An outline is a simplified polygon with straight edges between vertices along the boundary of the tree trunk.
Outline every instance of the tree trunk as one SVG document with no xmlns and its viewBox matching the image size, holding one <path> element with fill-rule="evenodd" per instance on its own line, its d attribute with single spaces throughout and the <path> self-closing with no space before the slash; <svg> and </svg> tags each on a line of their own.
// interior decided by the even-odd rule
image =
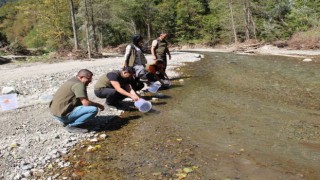
<svg viewBox="0 0 320 180">
<path fill-rule="evenodd" d="M 88 53 L 88 57 L 91 61 L 91 50 L 90 46 L 89 31 L 89 24 L 88 26 L 89 18 L 87 4 L 87 0 L 85 0 L 85 17 L 86 15 L 85 20 L 86 35 L 87 49 Z"/>
<path fill-rule="evenodd" d="M 147 34 L 148 38 L 147 36 L 149 42 L 150 39 L 151 41 L 151 23 L 148 19 L 147 22 Z"/>
<path fill-rule="evenodd" d="M 244 8 L 244 13 L 245 29 L 245 36 L 246 40 L 249 40 L 250 38 L 250 21 L 249 6 L 247 0 L 244 0 L 244 4 L 243 2 Z"/>
<path fill-rule="evenodd" d="M 234 41 L 237 45 L 238 42 L 236 30 L 234 22 L 233 12 L 232 5 L 232 0 L 229 0 L 229 4 L 231 19 L 232 26 L 234 37 Z"/>
<path fill-rule="evenodd" d="M 100 30 L 100 44 L 99 42 L 100 46 L 100 49 L 103 49 L 103 34 Z"/>
<path fill-rule="evenodd" d="M 91 19 L 93 34 L 93 43 L 95 48 L 95 52 L 99 52 L 98 43 L 96 33 L 96 24 L 95 26 L 93 11 L 92 0 L 89 0 L 91 11 Z"/>
<path fill-rule="evenodd" d="M 255 40 L 257 40 L 256 31 L 256 26 L 251 13 L 250 9 L 249 8 L 249 13 L 250 19 L 249 17 L 251 24 L 252 22 L 252 28 Z"/>
<path fill-rule="evenodd" d="M 70 11 L 71 15 L 72 24 L 74 39 L 74 49 L 77 50 L 79 49 L 79 45 L 78 41 L 77 32 L 75 19 L 74 10 L 74 5 L 73 0 L 69 0 L 70 7 Z"/>
</svg>

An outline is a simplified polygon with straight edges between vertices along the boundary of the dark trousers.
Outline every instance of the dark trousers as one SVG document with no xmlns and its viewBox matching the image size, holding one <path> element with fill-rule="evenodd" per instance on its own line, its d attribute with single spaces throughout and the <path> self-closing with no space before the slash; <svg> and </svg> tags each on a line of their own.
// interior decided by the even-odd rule
<svg viewBox="0 0 320 180">
<path fill-rule="evenodd" d="M 165 55 L 157 55 L 157 59 L 164 61 L 164 67 L 165 65 L 164 70 L 165 71 L 167 67 L 167 56 Z"/>
<path fill-rule="evenodd" d="M 158 80 L 156 79 L 154 74 L 149 72 L 145 75 L 146 80 L 147 78 L 149 82 L 154 82 Z M 163 74 L 157 74 L 157 76 L 161 79 L 165 79 L 165 78 Z"/>
<path fill-rule="evenodd" d="M 115 89 L 111 88 L 102 88 L 99 90 L 94 90 L 95 95 L 100 98 L 106 98 L 106 104 L 110 105 L 118 103 L 120 101 L 121 101 L 127 97 L 117 92 Z"/>
<path fill-rule="evenodd" d="M 138 91 L 142 89 L 144 87 L 144 83 L 139 80 L 141 79 L 137 78 L 132 81 L 134 82 L 131 82 L 131 86 L 134 91 Z"/>
</svg>

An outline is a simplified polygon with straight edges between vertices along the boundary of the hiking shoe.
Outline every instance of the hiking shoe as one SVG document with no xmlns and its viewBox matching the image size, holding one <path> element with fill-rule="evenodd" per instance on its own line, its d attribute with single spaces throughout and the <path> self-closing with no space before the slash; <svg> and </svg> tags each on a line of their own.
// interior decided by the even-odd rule
<svg viewBox="0 0 320 180">
<path fill-rule="evenodd" d="M 67 125 L 65 128 L 68 132 L 73 133 L 85 133 L 89 131 L 86 129 L 81 128 L 74 126 Z"/>
</svg>

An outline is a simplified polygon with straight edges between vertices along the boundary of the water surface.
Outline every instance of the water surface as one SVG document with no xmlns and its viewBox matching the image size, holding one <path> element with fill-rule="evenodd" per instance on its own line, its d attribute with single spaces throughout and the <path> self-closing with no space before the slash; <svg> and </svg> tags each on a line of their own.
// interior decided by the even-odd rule
<svg viewBox="0 0 320 180">
<path fill-rule="evenodd" d="M 186 138 L 193 140 L 200 148 L 208 159 L 208 169 L 212 168 L 210 162 L 219 160 L 223 156 L 235 156 L 235 162 L 240 166 L 237 171 L 232 165 L 228 168 L 228 163 L 220 162 L 221 168 L 226 169 L 225 174 L 237 172 L 238 176 L 261 179 L 261 175 L 272 178 L 304 178 L 308 174 L 312 177 L 320 177 L 320 135 L 319 131 L 320 109 L 320 78 L 319 63 L 314 62 L 308 63 L 304 62 L 300 59 L 274 56 L 253 56 L 222 53 L 204 53 L 205 58 L 198 62 L 188 64 L 180 81 L 175 81 L 175 85 L 171 89 L 163 92 L 173 98 L 166 100 L 168 105 L 164 107 L 160 116 L 170 119 L 180 126 L 185 133 Z M 215 176 L 216 172 L 207 173 L 207 177 Z M 291 174 L 286 177 L 282 174 Z"/>
</svg>

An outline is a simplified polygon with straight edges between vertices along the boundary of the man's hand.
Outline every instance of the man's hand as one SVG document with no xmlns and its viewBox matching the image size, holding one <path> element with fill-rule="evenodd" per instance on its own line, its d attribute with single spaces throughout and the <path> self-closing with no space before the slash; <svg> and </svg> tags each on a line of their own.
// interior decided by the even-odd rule
<svg viewBox="0 0 320 180">
<path fill-rule="evenodd" d="M 139 96 L 133 94 L 132 93 L 131 98 L 133 101 L 137 101 L 141 98 Z"/>
</svg>

